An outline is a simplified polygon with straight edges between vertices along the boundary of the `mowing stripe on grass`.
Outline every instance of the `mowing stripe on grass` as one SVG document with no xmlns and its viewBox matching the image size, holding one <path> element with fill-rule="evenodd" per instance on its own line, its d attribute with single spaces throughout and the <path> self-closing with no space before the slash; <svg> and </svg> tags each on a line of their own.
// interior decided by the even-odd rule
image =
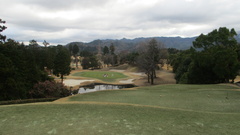
<svg viewBox="0 0 240 135">
<path fill-rule="evenodd" d="M 57 105 L 66 104 L 82 104 L 89 105 L 87 104 L 92 105 L 112 105 L 125 106 L 129 106 L 145 108 L 155 108 L 167 110 L 180 111 L 190 112 L 201 113 L 215 114 L 230 115 L 239 115 L 240 113 L 226 113 L 218 112 L 202 111 L 198 111 L 189 109 L 185 109 L 169 107 L 160 106 L 148 105 L 134 104 L 128 103 L 124 103 L 108 102 L 102 102 L 86 101 L 68 101 L 64 102 L 52 102 L 36 103 L 22 104 L 8 105 L 0 106 L 1 107 L 18 106 L 22 106 L 39 105 L 50 105 L 59 104 Z"/>
<path fill-rule="evenodd" d="M 65 103 L 68 104 L 73 104 L 71 103 L 78 104 L 88 104 L 103 105 L 113 105 L 128 106 L 140 107 L 155 108 L 170 110 L 181 111 L 191 112 L 202 113 L 217 114 L 226 114 L 230 115 L 235 114 L 239 115 L 240 113 L 226 113 L 218 112 L 202 111 L 198 111 L 187 109 L 176 108 L 168 107 L 159 106 L 149 105 L 132 104 L 130 103 L 122 103 L 106 102 L 102 102 L 86 101 L 80 101 L 82 102 L 77 101 L 74 101 L 70 102 L 64 102 L 65 105 Z"/>
</svg>

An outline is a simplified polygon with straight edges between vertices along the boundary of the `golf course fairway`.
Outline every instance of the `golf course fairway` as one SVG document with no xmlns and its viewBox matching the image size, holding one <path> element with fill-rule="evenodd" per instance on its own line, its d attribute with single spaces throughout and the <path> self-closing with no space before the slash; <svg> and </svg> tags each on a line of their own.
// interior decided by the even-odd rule
<svg viewBox="0 0 240 135">
<path fill-rule="evenodd" d="M 237 135 L 240 131 L 240 89 L 236 87 L 228 85 L 179 85 L 162 85 L 146 87 L 118 90 L 110 91 L 112 90 L 76 95 L 52 102 L 11 105 L 4 105 L 0 106 L 0 135 L 40 135 L 44 134 L 69 135 L 130 135 L 169 135 L 173 134 L 182 135 L 201 135 L 205 134 L 212 135 Z"/>
</svg>

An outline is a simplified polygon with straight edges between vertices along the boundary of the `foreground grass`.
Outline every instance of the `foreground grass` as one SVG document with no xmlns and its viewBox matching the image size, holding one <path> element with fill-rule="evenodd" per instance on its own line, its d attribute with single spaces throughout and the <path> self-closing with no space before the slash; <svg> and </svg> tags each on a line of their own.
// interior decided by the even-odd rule
<svg viewBox="0 0 240 135">
<path fill-rule="evenodd" d="M 126 78 L 127 76 L 122 73 L 117 72 L 105 71 L 85 71 L 81 72 L 78 72 L 73 74 L 73 76 L 79 76 L 84 77 L 97 79 L 107 82 L 113 82 L 117 80 L 118 79 Z M 104 75 L 108 75 L 106 76 L 104 78 Z"/>
<path fill-rule="evenodd" d="M 219 134 L 217 135 L 226 134 L 239 134 L 240 120 L 239 114 L 231 115 L 233 114 L 212 114 L 208 113 L 204 114 L 203 113 L 162 109 L 156 108 L 151 108 L 128 106 L 106 105 L 82 104 L 50 104 L 48 105 L 29 105 L 21 106 L 1 107 L 0 128 L 0 134 L 7 135 L 20 135 L 18 134 L 31 135 L 53 134 L 64 135 L 68 134 L 71 135 L 77 135 L 81 134 L 85 135 L 98 134 L 111 134 L 115 135 L 130 134 L 142 135 L 163 134 L 180 134 L 184 135 Z"/>
<path fill-rule="evenodd" d="M 0 106 L 0 135 L 17 135 L 22 134 L 26 135 L 55 134 L 61 135 L 70 134 L 68 135 L 80 134 L 95 135 L 93 134 L 103 135 L 110 134 L 114 135 L 131 134 L 141 135 L 164 134 L 169 135 L 173 134 L 184 135 L 200 135 L 205 134 L 216 135 L 223 135 L 228 134 L 235 135 L 239 134 L 240 128 L 240 94 L 239 89 L 230 86 L 216 85 L 163 85 L 161 86 L 147 87 L 130 90 L 104 91 L 73 96 L 68 101 L 62 102 L 55 102 L 31 104 L 20 105 Z"/>
</svg>

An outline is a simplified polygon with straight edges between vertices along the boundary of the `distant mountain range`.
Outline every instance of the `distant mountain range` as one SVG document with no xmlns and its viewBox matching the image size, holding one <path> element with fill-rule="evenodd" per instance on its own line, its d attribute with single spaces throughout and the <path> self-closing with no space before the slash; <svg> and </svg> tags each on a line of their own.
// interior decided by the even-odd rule
<svg viewBox="0 0 240 135">
<path fill-rule="evenodd" d="M 80 48 L 80 50 L 97 51 L 97 48 L 107 46 L 109 47 L 112 43 L 115 47 L 117 52 L 126 51 L 134 51 L 140 43 L 146 42 L 153 38 L 155 38 L 158 42 L 162 42 L 165 46 L 167 48 L 174 48 L 182 50 L 188 49 L 192 46 L 192 42 L 198 37 L 190 37 L 186 38 L 178 37 L 146 37 L 148 38 L 140 37 L 142 38 L 128 39 L 124 38 L 119 40 L 115 39 L 94 40 L 94 41 L 88 43 L 78 42 L 72 42 L 66 45 L 67 46 L 71 44 L 77 44 Z M 237 41 L 240 42 L 240 35 L 239 35 L 237 36 L 236 37 Z"/>
</svg>

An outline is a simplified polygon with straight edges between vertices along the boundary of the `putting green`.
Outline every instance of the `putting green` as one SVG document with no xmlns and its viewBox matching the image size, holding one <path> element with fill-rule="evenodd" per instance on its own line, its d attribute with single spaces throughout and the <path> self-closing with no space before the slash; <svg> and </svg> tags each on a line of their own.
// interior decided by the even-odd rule
<svg viewBox="0 0 240 135">
<path fill-rule="evenodd" d="M 129 77 L 127 76 L 122 73 L 117 72 L 105 71 L 81 71 L 83 72 L 78 72 L 73 74 L 73 76 L 77 76 L 90 78 L 97 79 L 107 82 L 113 82 L 119 79 L 125 78 Z"/>
</svg>

